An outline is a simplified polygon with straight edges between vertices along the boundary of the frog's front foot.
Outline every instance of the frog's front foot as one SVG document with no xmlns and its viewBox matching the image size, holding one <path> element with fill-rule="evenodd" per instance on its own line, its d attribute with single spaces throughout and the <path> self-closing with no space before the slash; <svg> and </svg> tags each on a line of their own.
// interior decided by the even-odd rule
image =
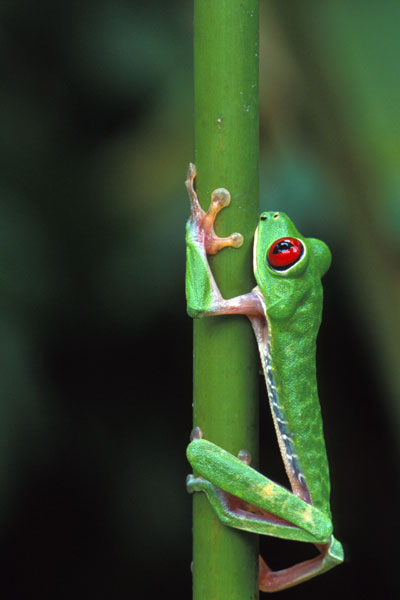
<svg viewBox="0 0 400 600">
<path fill-rule="evenodd" d="M 196 169 L 194 164 L 190 162 L 187 175 L 186 185 L 191 203 L 191 216 L 190 220 L 191 226 L 195 232 L 195 237 L 204 244 L 204 247 L 207 254 L 215 254 L 223 248 L 228 246 L 238 248 L 243 244 L 243 236 L 239 233 L 234 233 L 227 237 L 221 238 L 217 236 L 214 230 L 214 222 L 217 215 L 221 210 L 229 205 L 231 200 L 229 191 L 224 188 L 217 188 L 212 192 L 210 206 L 206 213 L 200 206 L 196 192 L 194 188 L 194 182 L 196 175 Z"/>
</svg>

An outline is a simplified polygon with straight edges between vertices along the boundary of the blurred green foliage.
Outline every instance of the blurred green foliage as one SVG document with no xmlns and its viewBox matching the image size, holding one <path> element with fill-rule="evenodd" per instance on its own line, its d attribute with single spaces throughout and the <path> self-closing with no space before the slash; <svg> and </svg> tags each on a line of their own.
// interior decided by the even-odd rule
<svg viewBox="0 0 400 600">
<path fill-rule="evenodd" d="M 90 597 L 124 598 L 145 584 L 154 598 L 179 587 L 183 595 L 190 595 L 190 503 L 182 486 L 188 467 L 183 456 L 191 421 L 191 321 L 184 316 L 184 224 L 188 211 L 183 181 L 192 152 L 192 4 L 182 1 L 101 0 L 80 2 L 14 0 L 0 5 L 0 493 L 0 520 L 3 597 L 24 597 L 39 590 L 43 597 L 68 597 L 83 590 Z M 333 249 L 334 263 L 325 281 L 326 301 L 319 356 L 320 387 L 333 483 L 333 515 L 338 538 L 345 541 L 349 563 L 299 590 L 297 595 L 336 597 L 343 588 L 391 596 L 397 587 L 393 532 L 398 528 L 398 431 L 400 426 L 399 311 L 400 128 L 398 67 L 400 6 L 396 1 L 358 0 L 262 1 L 261 60 L 261 208 L 287 210 L 304 234 L 324 238 Z M 287 565 L 288 548 L 264 539 L 266 554 Z M 265 470 L 272 476 L 275 466 L 268 448 Z M 271 425 L 266 414 L 262 434 Z"/>
</svg>

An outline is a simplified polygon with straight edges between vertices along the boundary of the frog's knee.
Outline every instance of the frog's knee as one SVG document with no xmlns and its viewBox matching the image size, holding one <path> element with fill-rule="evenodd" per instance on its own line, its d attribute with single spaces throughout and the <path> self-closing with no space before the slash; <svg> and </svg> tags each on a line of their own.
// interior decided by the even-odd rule
<svg viewBox="0 0 400 600">
<path fill-rule="evenodd" d="M 343 548 L 341 543 L 332 536 L 332 540 L 329 548 L 327 556 L 330 561 L 334 564 L 339 564 L 343 562 L 344 558 L 344 553 Z"/>
</svg>

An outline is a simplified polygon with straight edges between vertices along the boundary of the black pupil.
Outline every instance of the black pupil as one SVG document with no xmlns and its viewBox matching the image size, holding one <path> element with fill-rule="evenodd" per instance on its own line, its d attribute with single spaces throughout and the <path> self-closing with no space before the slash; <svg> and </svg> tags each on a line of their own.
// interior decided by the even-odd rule
<svg viewBox="0 0 400 600">
<path fill-rule="evenodd" d="M 279 254 L 286 251 L 291 250 L 289 249 L 293 247 L 293 244 L 289 241 L 285 240 L 276 244 L 272 252 L 274 254 Z"/>
</svg>

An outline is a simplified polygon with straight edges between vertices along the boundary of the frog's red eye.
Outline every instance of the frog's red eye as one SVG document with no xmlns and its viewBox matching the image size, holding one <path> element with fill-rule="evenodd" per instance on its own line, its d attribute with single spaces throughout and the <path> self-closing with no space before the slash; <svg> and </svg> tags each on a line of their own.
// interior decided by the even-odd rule
<svg viewBox="0 0 400 600">
<path fill-rule="evenodd" d="M 276 270 L 284 270 L 295 264 L 301 257 L 304 251 L 304 247 L 301 241 L 295 238 L 285 237 L 277 240 L 271 245 L 268 251 L 267 258 L 269 265 Z"/>
</svg>

